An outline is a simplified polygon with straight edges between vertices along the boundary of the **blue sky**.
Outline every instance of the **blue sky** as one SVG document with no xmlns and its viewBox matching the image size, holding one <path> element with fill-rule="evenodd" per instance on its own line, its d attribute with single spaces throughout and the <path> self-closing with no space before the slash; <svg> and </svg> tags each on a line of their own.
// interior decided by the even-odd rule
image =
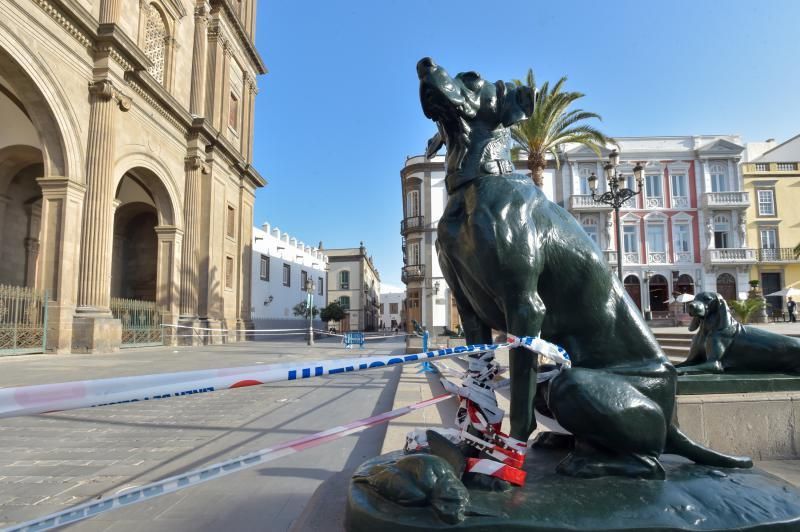
<svg viewBox="0 0 800 532">
<path fill-rule="evenodd" d="M 796 0 L 729 1 L 703 0 L 660 2 L 636 1 L 591 1 L 545 2 L 526 0 L 495 2 L 424 0 L 259 0 L 256 44 L 271 73 L 260 78 L 256 109 L 254 164 L 270 183 L 256 194 L 255 225 L 268 221 L 309 244 L 323 241 L 326 248 L 356 247 L 362 239 L 380 271 L 383 284 L 400 285 L 401 253 L 399 227 L 402 216 L 399 172 L 407 155 L 420 154 L 435 127 L 420 112 L 415 62 L 428 54 L 452 73 L 474 69 L 490 80 L 522 78 L 531 66 L 540 82 L 568 75 L 567 89 L 585 92 L 580 107 L 603 115 L 602 130 L 613 136 L 708 134 L 740 134 L 745 141 L 784 140 L 800 132 L 800 34 L 800 3 Z"/>
</svg>

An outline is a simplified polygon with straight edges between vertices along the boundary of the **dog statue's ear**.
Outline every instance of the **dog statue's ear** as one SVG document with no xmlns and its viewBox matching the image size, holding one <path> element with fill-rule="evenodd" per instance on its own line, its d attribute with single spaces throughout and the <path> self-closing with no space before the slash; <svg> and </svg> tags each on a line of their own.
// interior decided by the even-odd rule
<svg viewBox="0 0 800 532">
<path fill-rule="evenodd" d="M 437 121 L 439 129 L 435 135 L 428 140 L 427 147 L 425 153 L 425 158 L 430 159 L 434 157 L 444 144 L 444 137 L 441 131 L 441 127 Z"/>
<path fill-rule="evenodd" d="M 501 99 L 501 119 L 503 126 L 509 127 L 527 118 L 532 114 L 534 107 L 534 96 L 531 88 L 523 85 L 517 86 L 512 83 L 505 83 L 499 80 L 496 84 L 498 97 Z"/>
<path fill-rule="evenodd" d="M 711 297 L 706 310 L 706 318 L 705 322 L 707 330 L 716 330 L 721 327 L 726 318 L 723 314 L 727 312 L 727 306 L 722 296 L 717 293 L 711 293 L 712 297 Z"/>
</svg>

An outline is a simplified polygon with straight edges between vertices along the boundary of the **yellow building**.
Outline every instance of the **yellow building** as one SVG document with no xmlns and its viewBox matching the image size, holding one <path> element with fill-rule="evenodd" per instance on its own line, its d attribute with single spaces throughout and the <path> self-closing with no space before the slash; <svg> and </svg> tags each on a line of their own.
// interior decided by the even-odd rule
<svg viewBox="0 0 800 532">
<path fill-rule="evenodd" d="M 749 245 L 756 248 L 757 261 L 751 270 L 751 279 L 758 279 L 765 295 L 778 291 L 787 286 L 800 287 L 800 261 L 795 258 L 794 249 L 800 242 L 800 163 L 800 134 L 781 144 L 772 147 L 759 156 L 753 158 L 743 165 L 744 186 L 752 201 L 747 211 L 747 228 Z M 786 311 L 786 299 L 778 296 L 767 297 L 768 312 Z"/>
</svg>

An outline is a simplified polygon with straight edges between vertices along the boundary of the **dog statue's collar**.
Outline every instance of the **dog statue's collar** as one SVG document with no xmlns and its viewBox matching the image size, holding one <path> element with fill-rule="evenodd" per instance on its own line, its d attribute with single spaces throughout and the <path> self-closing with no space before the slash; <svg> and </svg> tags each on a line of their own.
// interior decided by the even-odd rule
<svg viewBox="0 0 800 532">
<path fill-rule="evenodd" d="M 515 168 L 512 162 L 507 159 L 492 159 L 480 163 L 479 168 L 472 172 L 465 171 L 462 169 L 447 174 L 446 179 L 446 187 L 449 195 L 459 188 L 465 185 L 473 180 L 486 175 L 506 175 L 514 173 Z"/>
</svg>

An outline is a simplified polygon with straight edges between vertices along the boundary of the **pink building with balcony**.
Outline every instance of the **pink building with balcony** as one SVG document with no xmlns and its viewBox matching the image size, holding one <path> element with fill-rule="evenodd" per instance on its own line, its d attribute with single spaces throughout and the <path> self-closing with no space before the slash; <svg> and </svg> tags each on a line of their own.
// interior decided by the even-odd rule
<svg viewBox="0 0 800 532">
<path fill-rule="evenodd" d="M 634 189 L 633 168 L 639 162 L 644 168 L 642 193 L 627 202 L 621 210 L 623 269 L 624 284 L 632 299 L 643 312 L 652 311 L 654 318 L 666 316 L 670 299 L 675 293 L 707 291 L 719 292 L 729 299 L 741 298 L 748 288 L 748 272 L 755 259 L 747 244 L 745 212 L 750 202 L 738 167 L 745 148 L 738 136 L 688 136 L 684 137 L 640 137 L 618 138 L 621 160 L 617 171 L 628 177 L 627 186 Z M 581 145 L 564 149 L 560 170 L 554 173 L 554 199 L 571 212 L 604 253 L 615 271 L 617 250 L 613 209 L 593 200 L 586 179 L 593 173 L 598 176 L 598 195 L 608 187 L 602 175 L 608 152 L 598 155 Z"/>
</svg>

